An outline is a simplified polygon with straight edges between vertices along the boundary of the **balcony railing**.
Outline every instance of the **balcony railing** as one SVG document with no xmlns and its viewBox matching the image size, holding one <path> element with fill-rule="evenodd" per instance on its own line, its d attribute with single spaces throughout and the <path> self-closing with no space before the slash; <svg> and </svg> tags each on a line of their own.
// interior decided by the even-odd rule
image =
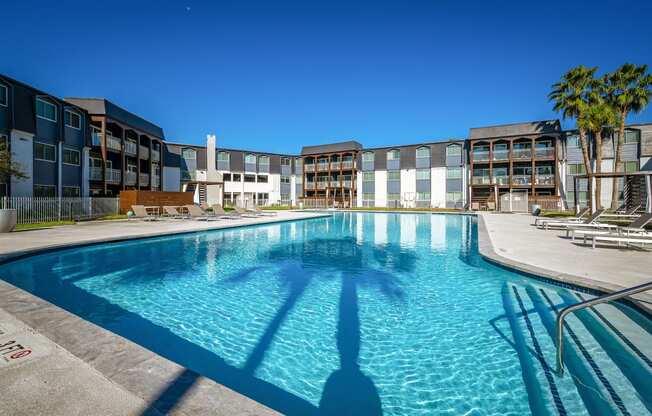
<svg viewBox="0 0 652 416">
<path fill-rule="evenodd" d="M 352 181 L 343 181 L 343 187 L 346 188 L 351 188 L 352 186 Z"/>
<path fill-rule="evenodd" d="M 151 154 L 151 160 L 154 162 L 159 162 L 160 160 L 160 151 L 152 149 Z"/>
<path fill-rule="evenodd" d="M 140 179 L 140 185 L 148 185 L 149 181 L 149 174 L 143 173 L 141 173 L 139 177 Z"/>
<path fill-rule="evenodd" d="M 128 185 L 134 185 L 136 184 L 137 174 L 136 172 L 127 171 L 125 174 L 125 184 Z"/>
<path fill-rule="evenodd" d="M 106 135 L 106 145 L 109 150 L 114 150 L 118 152 L 122 151 L 121 139 L 114 137 L 110 135 Z"/>
<path fill-rule="evenodd" d="M 472 184 L 477 185 L 487 185 L 491 183 L 490 178 L 489 176 L 473 176 L 472 179 Z"/>
<path fill-rule="evenodd" d="M 340 181 L 338 180 L 334 180 L 330 181 L 330 186 L 331 188 L 335 188 L 340 187 Z"/>
<path fill-rule="evenodd" d="M 153 175 L 152 176 L 152 182 L 151 186 L 154 187 L 160 187 L 160 176 L 155 174 Z"/>
<path fill-rule="evenodd" d="M 472 152 L 473 160 L 474 161 L 488 161 L 489 159 L 489 151 L 481 151 L 475 150 Z"/>
<path fill-rule="evenodd" d="M 330 169 L 333 170 L 339 170 L 341 165 L 342 164 L 338 161 L 335 161 L 330 163 Z"/>
<path fill-rule="evenodd" d="M 495 161 L 508 160 L 509 158 L 509 150 L 494 150 L 493 153 L 493 160 Z"/>
<path fill-rule="evenodd" d="M 509 176 L 505 175 L 495 175 L 493 178 L 493 183 L 499 185 L 508 185 L 509 183 Z"/>
<path fill-rule="evenodd" d="M 137 143 L 131 140 L 125 140 L 125 153 L 128 154 L 135 156 L 137 155 L 138 146 Z"/>
<path fill-rule="evenodd" d="M 553 158 L 554 156 L 554 150 L 553 146 L 548 148 L 536 148 L 535 151 L 535 157 L 538 158 Z"/>
<path fill-rule="evenodd" d="M 315 182 L 306 182 L 305 184 L 305 188 L 308 189 L 314 189 L 315 187 Z"/>
<path fill-rule="evenodd" d="M 535 184 L 538 185 L 554 185 L 554 175 L 550 174 L 537 174 L 535 177 Z"/>
<path fill-rule="evenodd" d="M 343 161 L 342 164 L 342 169 L 352 169 L 353 167 L 353 161 Z"/>
<path fill-rule="evenodd" d="M 100 181 L 103 179 L 102 172 L 102 168 L 100 167 L 91 167 L 90 170 L 90 180 L 95 180 Z"/>
<path fill-rule="evenodd" d="M 121 182 L 121 171 L 118 169 L 111 169 L 107 168 L 106 171 L 106 181 L 107 183 L 118 184 Z"/>
<path fill-rule="evenodd" d="M 315 170 L 315 165 L 313 164 L 305 164 L 304 167 L 305 171 L 308 172 L 314 172 Z"/>
<path fill-rule="evenodd" d="M 531 175 L 513 175 L 512 178 L 512 183 L 515 185 L 531 185 L 532 178 Z"/>
<path fill-rule="evenodd" d="M 144 159 L 148 159 L 149 157 L 149 148 L 145 146 L 141 145 L 139 145 L 140 154 L 140 158 Z"/>
<path fill-rule="evenodd" d="M 328 162 L 320 162 L 322 163 L 317 163 L 317 170 L 320 171 L 327 171 L 329 166 Z"/>
<path fill-rule="evenodd" d="M 317 189 L 326 189 L 328 184 L 328 182 L 317 182 Z"/>
<path fill-rule="evenodd" d="M 532 155 L 532 153 L 531 149 L 527 148 L 528 149 L 514 149 L 512 153 L 513 160 L 514 159 L 531 159 Z"/>
</svg>

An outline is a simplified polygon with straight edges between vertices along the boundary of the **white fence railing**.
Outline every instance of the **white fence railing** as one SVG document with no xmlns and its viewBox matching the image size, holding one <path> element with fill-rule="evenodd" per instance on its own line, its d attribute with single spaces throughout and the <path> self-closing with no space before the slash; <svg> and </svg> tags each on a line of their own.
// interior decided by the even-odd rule
<svg viewBox="0 0 652 416">
<path fill-rule="evenodd" d="M 45 197 L 2 197 L 0 200 L 0 209 L 17 209 L 17 220 L 18 224 L 36 223 L 54 221 L 91 219 L 103 216 L 119 214 L 119 198 L 101 198 L 89 197 L 67 198 Z"/>
</svg>

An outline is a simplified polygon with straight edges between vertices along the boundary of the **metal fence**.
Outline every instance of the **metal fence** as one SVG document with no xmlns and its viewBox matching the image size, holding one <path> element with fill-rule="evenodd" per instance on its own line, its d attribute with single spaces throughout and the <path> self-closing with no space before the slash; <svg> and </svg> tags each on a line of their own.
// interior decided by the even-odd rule
<svg viewBox="0 0 652 416">
<path fill-rule="evenodd" d="M 119 198 L 101 198 L 89 197 L 67 198 L 45 197 L 2 197 L 0 200 L 0 209 L 17 209 L 17 222 L 21 224 L 68 220 L 75 220 L 91 219 L 109 215 L 115 215 L 119 214 Z"/>
</svg>

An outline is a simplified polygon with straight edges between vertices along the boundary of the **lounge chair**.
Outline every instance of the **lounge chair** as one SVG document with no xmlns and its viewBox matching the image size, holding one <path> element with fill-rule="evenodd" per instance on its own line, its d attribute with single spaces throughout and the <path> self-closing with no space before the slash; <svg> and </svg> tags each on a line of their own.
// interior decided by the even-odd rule
<svg viewBox="0 0 652 416">
<path fill-rule="evenodd" d="M 589 213 L 589 208 L 587 207 L 579 211 L 579 212 L 575 217 L 564 219 L 557 218 L 537 217 L 534 225 L 538 227 L 538 226 L 542 225 L 547 222 L 579 222 L 583 221 L 583 217 Z"/>
<path fill-rule="evenodd" d="M 596 222 L 604 213 L 606 209 L 602 208 L 595 211 L 595 212 L 584 219 L 580 219 L 579 221 L 551 221 L 542 223 L 544 229 L 548 230 L 550 226 L 556 228 L 566 229 L 570 226 L 578 226 L 582 227 L 583 225 L 592 224 Z"/>
<path fill-rule="evenodd" d="M 251 212 L 260 216 L 277 216 L 277 213 L 275 212 L 266 212 L 261 210 L 257 207 L 256 206 L 252 209 L 248 211 Z"/>
<path fill-rule="evenodd" d="M 232 212 L 226 212 L 221 205 L 217 204 L 215 204 L 211 206 L 211 207 L 213 211 L 213 214 L 219 218 L 228 219 L 237 219 L 240 217 L 239 214 Z"/>
<path fill-rule="evenodd" d="M 480 204 L 477 202 L 472 202 L 471 205 L 471 210 L 475 211 L 479 211 L 480 209 Z"/>
<path fill-rule="evenodd" d="M 134 218 L 139 219 L 146 221 L 155 221 L 159 219 L 159 215 L 153 214 L 147 211 L 144 205 L 132 205 L 132 210 L 134 214 Z"/>
<path fill-rule="evenodd" d="M 594 235 L 590 236 L 592 243 L 592 248 L 596 248 L 596 243 L 600 241 L 607 242 L 617 242 L 619 247 L 623 247 L 623 242 L 627 248 L 628 247 L 633 244 L 639 244 L 642 246 L 637 248 L 643 248 L 644 245 L 648 244 L 652 244 L 652 238 L 648 237 L 644 237 L 635 235 L 621 236 L 611 234 L 609 235 Z"/>
<path fill-rule="evenodd" d="M 583 236 L 583 241 L 585 245 L 587 241 L 587 237 L 594 236 L 620 236 L 643 237 L 652 237 L 652 233 L 646 231 L 645 226 L 652 222 L 652 213 L 647 213 L 640 216 L 636 219 L 626 226 L 617 227 L 616 229 L 578 229 L 572 230 L 572 239 L 575 240 L 575 237 L 579 235 Z"/>
<path fill-rule="evenodd" d="M 490 211 L 495 211 L 496 209 L 496 207 L 495 202 L 491 201 L 488 201 L 487 204 L 487 210 Z"/>
<path fill-rule="evenodd" d="M 176 219 L 187 219 L 190 217 L 187 215 L 183 214 L 178 211 L 176 207 L 172 206 L 164 206 L 165 217 L 167 218 Z"/>
<path fill-rule="evenodd" d="M 206 212 L 198 206 L 194 205 L 185 205 L 184 207 L 188 212 L 189 216 L 191 219 L 208 221 L 212 220 L 216 220 L 218 219 L 214 214 L 210 214 Z"/>
<path fill-rule="evenodd" d="M 258 218 L 261 216 L 246 210 L 244 208 L 238 207 L 234 207 L 234 211 L 241 217 L 250 218 Z"/>
</svg>

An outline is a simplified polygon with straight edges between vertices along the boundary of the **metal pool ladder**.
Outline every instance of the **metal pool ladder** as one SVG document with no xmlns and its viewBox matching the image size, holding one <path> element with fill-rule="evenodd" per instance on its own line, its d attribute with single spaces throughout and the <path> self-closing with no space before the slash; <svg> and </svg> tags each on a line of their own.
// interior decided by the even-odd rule
<svg viewBox="0 0 652 416">
<path fill-rule="evenodd" d="M 557 355 L 557 370 L 559 375 L 563 375 L 564 370 L 563 357 L 563 342 L 564 320 L 567 315 L 575 311 L 598 304 L 604 303 L 632 295 L 650 290 L 652 290 L 652 281 L 646 283 L 601 296 L 588 300 L 563 308 L 556 317 Z"/>
</svg>

